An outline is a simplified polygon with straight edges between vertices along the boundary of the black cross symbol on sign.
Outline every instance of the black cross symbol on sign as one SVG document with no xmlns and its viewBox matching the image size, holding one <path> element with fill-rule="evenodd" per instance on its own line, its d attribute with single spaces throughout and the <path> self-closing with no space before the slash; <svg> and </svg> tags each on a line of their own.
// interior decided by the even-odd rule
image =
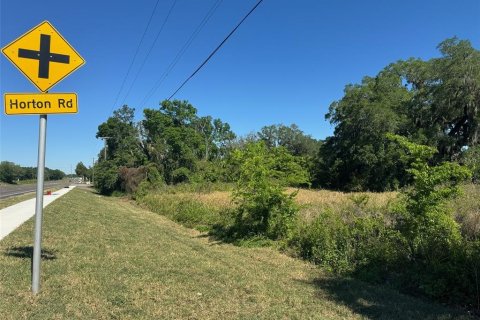
<svg viewBox="0 0 480 320">
<path fill-rule="evenodd" d="M 50 53 L 50 42 L 51 38 L 50 35 L 41 34 L 40 41 L 40 49 L 39 51 L 24 49 L 18 49 L 18 57 L 23 58 L 39 60 L 39 66 L 38 77 L 48 79 L 49 77 L 49 66 L 50 62 L 55 62 L 60 63 L 69 64 L 70 60 L 70 56 L 56 53 Z"/>
</svg>

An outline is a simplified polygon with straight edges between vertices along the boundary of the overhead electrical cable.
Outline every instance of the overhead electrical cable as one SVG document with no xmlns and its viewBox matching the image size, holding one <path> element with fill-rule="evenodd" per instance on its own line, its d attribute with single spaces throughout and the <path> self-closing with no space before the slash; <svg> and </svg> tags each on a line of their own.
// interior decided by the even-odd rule
<svg viewBox="0 0 480 320">
<path fill-rule="evenodd" d="M 221 4 L 223 0 L 217 0 L 206 14 L 202 20 L 179 51 L 177 53 L 175 57 L 164 72 L 159 79 L 144 97 L 139 105 L 141 106 L 150 99 L 151 96 L 157 91 L 159 87 L 177 64 L 195 39 L 206 24 Z"/>
<path fill-rule="evenodd" d="M 263 0 L 259 0 L 257 3 L 244 17 L 237 25 L 227 36 L 215 49 L 203 62 L 176 90 L 168 99 L 169 101 L 190 79 L 194 77 L 197 72 L 209 61 L 222 46 L 230 37 L 240 26 L 248 17 L 259 5 Z"/>
<path fill-rule="evenodd" d="M 174 0 L 161 26 L 154 39 L 154 40 L 149 48 L 149 49 L 141 64 L 141 65 L 136 74 L 133 81 L 128 89 L 126 94 L 122 101 L 121 105 L 124 105 L 125 101 L 128 97 L 141 72 L 155 45 L 167 22 L 178 0 Z"/>
<path fill-rule="evenodd" d="M 127 79 L 129 75 L 135 60 L 139 52 L 139 50 L 143 41 L 148 30 L 154 15 L 160 0 L 157 0 L 151 14 L 145 29 L 142 34 L 141 39 L 137 47 L 132 60 L 129 66 L 126 74 L 123 80 L 120 88 L 116 96 L 115 101 L 112 106 L 112 110 L 114 109 Z"/>
</svg>

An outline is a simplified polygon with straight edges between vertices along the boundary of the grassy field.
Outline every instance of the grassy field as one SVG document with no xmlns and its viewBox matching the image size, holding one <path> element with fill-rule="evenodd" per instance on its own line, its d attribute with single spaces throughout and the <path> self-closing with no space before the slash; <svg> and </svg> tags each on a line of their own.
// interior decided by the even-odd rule
<svg viewBox="0 0 480 320">
<path fill-rule="evenodd" d="M 312 220 L 326 210 L 341 214 L 342 211 L 349 211 L 358 209 L 358 207 L 367 208 L 371 211 L 385 211 L 390 203 L 397 197 L 398 192 L 370 193 L 365 192 L 359 193 L 347 193 L 322 190 L 314 190 L 298 189 L 288 188 L 287 193 L 298 191 L 295 201 L 300 207 L 299 215 L 303 221 L 307 223 Z M 174 192 L 174 189 L 163 192 L 151 193 L 139 201 L 146 206 L 145 207 L 158 213 L 166 215 L 176 221 L 185 222 L 184 225 L 191 227 L 195 226 L 174 215 L 182 205 L 189 203 L 194 207 L 195 204 L 204 206 L 204 214 L 201 218 L 205 219 L 205 216 L 210 216 L 210 221 L 217 222 L 226 211 L 235 207 L 232 197 L 231 191 L 191 192 Z"/>
<path fill-rule="evenodd" d="M 351 279 L 329 277 L 310 264 L 288 257 L 268 248 L 245 248 L 214 242 L 196 231 L 182 227 L 161 216 L 139 208 L 125 199 L 102 197 L 89 190 L 77 188 L 46 208 L 44 219 L 42 274 L 42 292 L 35 297 L 30 294 L 30 268 L 32 221 L 27 222 L 16 231 L 0 242 L 0 307 L 3 319 L 314 319 L 470 319 L 457 311 L 400 294 L 385 288 L 371 286 Z"/>
<path fill-rule="evenodd" d="M 368 192 L 348 193 L 323 190 L 314 190 L 298 189 L 288 188 L 287 192 L 299 191 L 294 201 L 300 205 L 300 217 L 307 223 L 326 210 L 338 213 L 355 210 L 364 209 L 371 212 L 386 212 L 398 195 L 398 192 L 388 192 L 378 193 Z M 220 214 L 235 206 L 232 200 L 231 191 L 191 192 L 174 192 L 174 189 L 167 192 L 161 192 L 149 194 L 143 201 L 146 202 L 148 208 L 152 210 L 158 209 L 165 212 L 157 212 L 168 215 L 170 214 L 164 211 L 171 211 L 161 205 L 166 203 L 177 204 L 182 201 L 187 201 L 201 203 L 216 214 Z M 463 232 L 472 237 L 480 237 L 480 192 L 480 185 L 467 184 L 461 187 L 461 193 L 459 197 L 452 201 L 448 205 L 459 223 L 462 227 Z"/>
</svg>

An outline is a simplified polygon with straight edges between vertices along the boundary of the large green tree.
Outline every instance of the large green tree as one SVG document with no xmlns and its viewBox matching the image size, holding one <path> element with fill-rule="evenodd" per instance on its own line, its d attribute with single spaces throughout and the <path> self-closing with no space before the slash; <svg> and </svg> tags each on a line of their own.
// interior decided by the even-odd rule
<svg viewBox="0 0 480 320">
<path fill-rule="evenodd" d="M 408 182 L 403 174 L 405 164 L 398 160 L 401 152 L 384 137 L 386 133 L 400 134 L 418 143 L 425 144 L 435 148 L 439 151 L 432 161 L 440 162 L 446 160 L 450 161 L 460 159 L 464 151 L 479 144 L 480 94 L 480 52 L 474 49 L 468 41 L 452 38 L 444 41 L 439 46 L 441 57 L 425 61 L 418 59 L 411 59 L 391 64 L 374 77 L 365 77 L 360 84 L 346 86 L 344 96 L 331 104 L 326 117 L 335 127 L 333 136 L 327 138 L 320 151 L 316 165 L 316 184 L 331 188 L 351 190 L 388 190 Z"/>
<path fill-rule="evenodd" d="M 257 134 L 260 140 L 264 141 L 268 147 L 276 147 L 280 146 L 284 147 L 292 154 L 296 156 L 315 156 L 318 151 L 319 142 L 310 136 L 305 134 L 296 124 L 291 124 L 289 127 L 282 124 L 278 124 L 276 125 L 264 126 Z"/>
<path fill-rule="evenodd" d="M 342 99 L 331 104 L 326 118 L 335 125 L 334 136 L 327 138 L 319 153 L 316 183 L 331 188 L 353 190 L 373 190 L 378 191 L 392 188 L 404 183 L 402 164 L 398 162 L 398 154 L 385 137 L 385 133 L 402 131 L 406 122 L 404 107 L 411 97 L 411 93 L 402 85 L 402 76 L 395 66 L 389 66 L 375 77 L 365 77 L 360 85 L 348 85 L 345 89 L 345 94 Z"/>
<path fill-rule="evenodd" d="M 157 164 L 161 170 L 167 182 L 183 182 L 188 180 L 191 173 L 195 172 L 196 161 L 208 156 L 209 147 L 204 146 L 210 142 L 211 128 L 207 125 L 209 118 L 199 120 L 196 108 L 186 101 L 175 100 L 171 101 L 166 100 L 161 103 L 161 107 L 157 110 L 151 109 L 145 109 L 142 124 L 144 139 L 149 160 Z M 200 129 L 203 124 L 205 129 Z"/>
<path fill-rule="evenodd" d="M 20 179 L 23 173 L 22 167 L 19 166 L 12 162 L 7 161 L 4 161 L 0 162 L 0 181 L 8 183 L 12 183 L 18 179 Z"/>
<path fill-rule="evenodd" d="M 425 62 L 417 59 L 410 59 L 402 64 L 406 72 L 406 81 L 410 84 L 413 95 L 408 107 L 409 116 L 421 141 L 437 148 L 439 152 L 439 157 L 444 160 L 451 160 L 458 159 L 465 147 L 478 145 L 480 138 L 480 52 L 472 47 L 469 41 L 452 38 L 441 42 L 438 47 L 443 56 Z"/>
<path fill-rule="evenodd" d="M 88 169 L 82 162 L 78 162 L 80 163 L 77 163 L 75 170 L 76 175 L 80 177 L 86 177 L 88 174 Z"/>
<path fill-rule="evenodd" d="M 99 125 L 96 136 L 97 138 L 104 137 L 107 142 L 107 160 L 112 160 L 118 166 L 122 166 L 133 167 L 141 165 L 145 162 L 146 158 L 140 138 L 139 130 L 134 122 L 134 109 L 125 105 L 119 109 L 114 111 L 113 116 L 108 118 L 107 121 Z M 103 157 L 99 157 L 100 161 L 104 161 Z"/>
</svg>

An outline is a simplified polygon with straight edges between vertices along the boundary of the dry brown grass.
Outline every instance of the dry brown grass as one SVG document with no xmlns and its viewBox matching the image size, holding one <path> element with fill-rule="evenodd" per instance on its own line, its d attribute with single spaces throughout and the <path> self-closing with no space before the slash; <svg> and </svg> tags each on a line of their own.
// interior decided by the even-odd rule
<svg viewBox="0 0 480 320">
<path fill-rule="evenodd" d="M 215 191 L 210 193 L 198 193 L 192 196 L 194 199 L 199 201 L 210 207 L 218 209 L 222 209 L 231 207 L 235 204 L 232 201 L 231 192 L 227 191 Z"/>
<path fill-rule="evenodd" d="M 300 205 L 318 205 L 325 207 L 333 208 L 351 201 L 355 197 L 367 195 L 368 199 L 368 204 L 375 207 L 383 207 L 389 204 L 399 194 L 396 192 L 392 192 L 374 193 L 370 192 L 348 193 L 324 190 L 312 190 L 288 188 L 287 193 L 298 191 L 298 193 L 295 198 L 296 202 Z M 214 208 L 220 208 L 232 206 L 231 192 L 227 191 L 215 191 L 210 193 L 179 193 L 178 196 L 187 196 Z"/>
<path fill-rule="evenodd" d="M 300 189 L 296 197 L 296 202 L 302 205 L 307 204 L 333 207 L 344 204 L 347 202 L 352 202 L 352 197 L 364 196 L 368 196 L 368 204 L 377 207 L 383 207 L 395 199 L 398 194 L 397 192 L 388 192 L 378 193 L 368 192 L 348 193 L 324 190 L 314 190 Z M 288 191 L 291 192 L 297 190 L 289 187 Z"/>
<path fill-rule="evenodd" d="M 367 192 L 361 192 L 349 193 L 325 190 L 313 190 L 288 188 L 286 193 L 298 192 L 295 198 L 296 202 L 301 206 L 300 215 L 307 222 L 312 220 L 326 210 L 341 214 L 350 211 L 363 211 L 383 213 L 387 212 L 390 204 L 398 197 L 399 192 L 385 192 L 381 193 Z M 462 187 L 462 192 L 461 196 L 449 204 L 457 220 L 461 225 L 463 233 L 471 238 L 480 236 L 480 185 L 467 184 Z M 203 203 L 208 207 L 220 212 L 235 205 L 232 200 L 231 191 L 214 191 L 209 193 L 189 192 L 180 192 L 169 195 L 176 199 L 185 200 L 189 199 Z M 161 197 L 162 193 L 157 196 Z"/>
<path fill-rule="evenodd" d="M 394 192 L 374 193 L 370 192 L 348 193 L 324 190 L 313 190 L 288 188 L 286 193 L 298 192 L 295 198 L 296 202 L 301 206 L 300 214 L 303 219 L 310 221 L 326 210 L 336 212 L 340 212 L 346 210 L 352 210 L 353 207 L 358 206 L 357 202 L 363 199 L 363 201 L 360 205 L 374 211 L 384 211 L 391 202 L 397 197 L 398 193 Z M 210 193 L 177 193 L 174 197 L 196 200 L 206 205 L 211 208 L 221 211 L 224 209 L 234 206 L 230 191 L 215 191 Z"/>
<path fill-rule="evenodd" d="M 347 212 L 363 211 L 376 212 L 385 212 L 392 201 L 397 197 L 398 193 L 394 192 L 375 193 L 369 192 L 362 192 L 348 193 L 324 190 L 310 190 L 300 189 L 296 197 L 297 203 L 301 205 L 300 217 L 307 222 L 311 221 L 321 214 L 326 211 L 331 211 L 340 214 Z M 288 190 L 292 192 L 296 190 L 292 189 Z"/>
</svg>

